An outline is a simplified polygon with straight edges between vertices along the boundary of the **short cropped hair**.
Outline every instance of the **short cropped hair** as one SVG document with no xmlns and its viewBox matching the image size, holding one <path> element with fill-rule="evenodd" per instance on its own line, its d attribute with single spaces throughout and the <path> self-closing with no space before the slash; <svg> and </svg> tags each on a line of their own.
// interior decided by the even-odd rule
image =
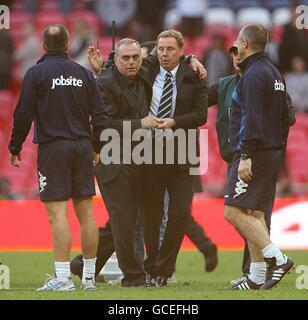
<svg viewBox="0 0 308 320">
<path fill-rule="evenodd" d="M 140 46 L 139 42 L 133 39 L 129 38 L 124 38 L 122 39 L 118 42 L 117 43 L 115 49 L 115 55 L 119 54 L 118 53 L 118 51 L 122 46 L 132 44 L 138 45 L 136 46 L 140 48 Z"/>
<path fill-rule="evenodd" d="M 47 52 L 65 52 L 69 38 L 69 33 L 67 29 L 64 25 L 58 24 L 52 24 L 47 27 L 43 32 L 43 39 L 44 47 Z"/>
<path fill-rule="evenodd" d="M 246 38 L 247 40 L 250 44 L 252 49 L 256 51 L 264 51 L 268 41 L 268 32 L 266 28 L 262 25 L 260 24 L 256 24 L 254 25 L 249 25 L 245 27 L 241 30 L 241 33 L 242 37 Z"/>
<path fill-rule="evenodd" d="M 159 39 L 161 38 L 165 38 L 170 37 L 175 38 L 180 49 L 183 49 L 184 45 L 184 40 L 183 35 L 179 32 L 175 30 L 167 30 L 162 32 L 158 35 L 156 43 L 158 43 Z"/>
</svg>

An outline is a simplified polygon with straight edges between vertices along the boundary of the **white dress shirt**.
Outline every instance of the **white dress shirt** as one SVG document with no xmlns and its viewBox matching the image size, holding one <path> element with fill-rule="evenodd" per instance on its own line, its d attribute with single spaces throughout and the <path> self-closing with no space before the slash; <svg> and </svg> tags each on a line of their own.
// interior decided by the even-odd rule
<svg viewBox="0 0 308 320">
<path fill-rule="evenodd" d="M 148 114 L 156 116 L 159 108 L 159 106 L 163 91 L 166 75 L 168 71 L 164 69 L 164 68 L 160 66 L 160 71 L 157 75 L 152 88 L 153 93 L 152 94 L 152 99 L 150 109 L 150 113 Z M 174 69 L 170 71 L 172 75 L 171 80 L 172 80 L 173 88 L 172 104 L 171 109 L 170 118 L 172 118 L 174 114 L 175 110 L 176 101 L 177 93 L 176 80 L 176 76 L 179 66 L 178 64 Z"/>
</svg>

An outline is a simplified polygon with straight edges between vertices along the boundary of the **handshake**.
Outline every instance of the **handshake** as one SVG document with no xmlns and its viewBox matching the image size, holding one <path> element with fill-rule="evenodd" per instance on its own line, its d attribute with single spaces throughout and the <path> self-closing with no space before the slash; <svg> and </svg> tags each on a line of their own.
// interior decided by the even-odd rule
<svg viewBox="0 0 308 320">
<path fill-rule="evenodd" d="M 174 119 L 170 118 L 158 118 L 154 116 L 150 115 L 142 119 L 141 120 L 141 127 L 145 129 L 155 128 L 164 129 L 170 128 L 174 126 L 176 123 Z"/>
</svg>

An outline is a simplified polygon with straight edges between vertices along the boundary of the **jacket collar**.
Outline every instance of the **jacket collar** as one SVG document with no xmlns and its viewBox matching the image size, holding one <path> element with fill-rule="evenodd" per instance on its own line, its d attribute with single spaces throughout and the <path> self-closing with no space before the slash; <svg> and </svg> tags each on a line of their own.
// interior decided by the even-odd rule
<svg viewBox="0 0 308 320">
<path fill-rule="evenodd" d="M 261 60 L 268 59 L 268 58 L 265 52 L 263 51 L 252 54 L 248 57 L 239 64 L 238 67 L 244 72 L 253 64 L 257 61 Z"/>
<path fill-rule="evenodd" d="M 59 52 L 46 52 L 37 62 L 37 64 L 42 62 L 51 57 L 56 57 L 69 58 L 69 57 L 67 53 Z"/>
</svg>

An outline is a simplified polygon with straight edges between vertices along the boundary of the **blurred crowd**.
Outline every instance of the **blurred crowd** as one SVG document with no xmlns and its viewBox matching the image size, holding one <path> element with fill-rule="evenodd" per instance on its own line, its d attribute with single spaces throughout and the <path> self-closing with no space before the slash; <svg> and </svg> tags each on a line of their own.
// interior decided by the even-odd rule
<svg viewBox="0 0 308 320">
<path fill-rule="evenodd" d="M 106 57 L 111 49 L 112 20 L 116 21 L 116 38 L 131 37 L 141 42 L 154 40 L 161 30 L 173 28 L 182 32 L 185 38 L 186 52 L 194 54 L 203 62 L 208 72 L 207 80 L 209 85 L 219 78 L 233 73 L 233 64 L 227 49 L 235 39 L 237 30 L 245 24 L 258 22 L 264 24 L 270 31 L 271 39 L 267 47 L 267 52 L 273 62 L 284 74 L 288 90 L 299 118 L 299 128 L 292 139 L 298 144 L 292 145 L 287 160 L 288 165 L 281 181 L 281 196 L 287 196 L 297 192 L 290 184 L 295 183 L 302 186 L 297 193 L 308 194 L 308 170 L 301 169 L 295 172 L 293 166 L 303 166 L 308 168 L 308 162 L 303 155 L 298 156 L 298 152 L 303 152 L 307 159 L 308 123 L 308 30 L 296 28 L 297 15 L 295 8 L 297 4 L 305 4 L 305 1 L 281 0 L 240 0 L 234 1 L 222 0 L 93 0 L 16 0 L 14 1 L 1 1 L 10 8 L 10 30 L 0 30 L 0 152 L 6 150 L 7 138 L 4 132 L 9 131 L 14 106 L 23 76 L 30 66 L 36 63 L 42 53 L 41 44 L 41 32 L 50 23 L 62 23 L 68 26 L 71 36 L 70 55 L 77 62 L 88 67 L 87 50 L 89 45 L 99 45 Z M 7 176 L 7 171 L 3 156 L 0 162 L 0 175 Z M 4 103 L 9 100 L 13 102 L 10 110 L 5 110 Z M 203 179 L 204 184 L 210 181 Z"/>
</svg>

